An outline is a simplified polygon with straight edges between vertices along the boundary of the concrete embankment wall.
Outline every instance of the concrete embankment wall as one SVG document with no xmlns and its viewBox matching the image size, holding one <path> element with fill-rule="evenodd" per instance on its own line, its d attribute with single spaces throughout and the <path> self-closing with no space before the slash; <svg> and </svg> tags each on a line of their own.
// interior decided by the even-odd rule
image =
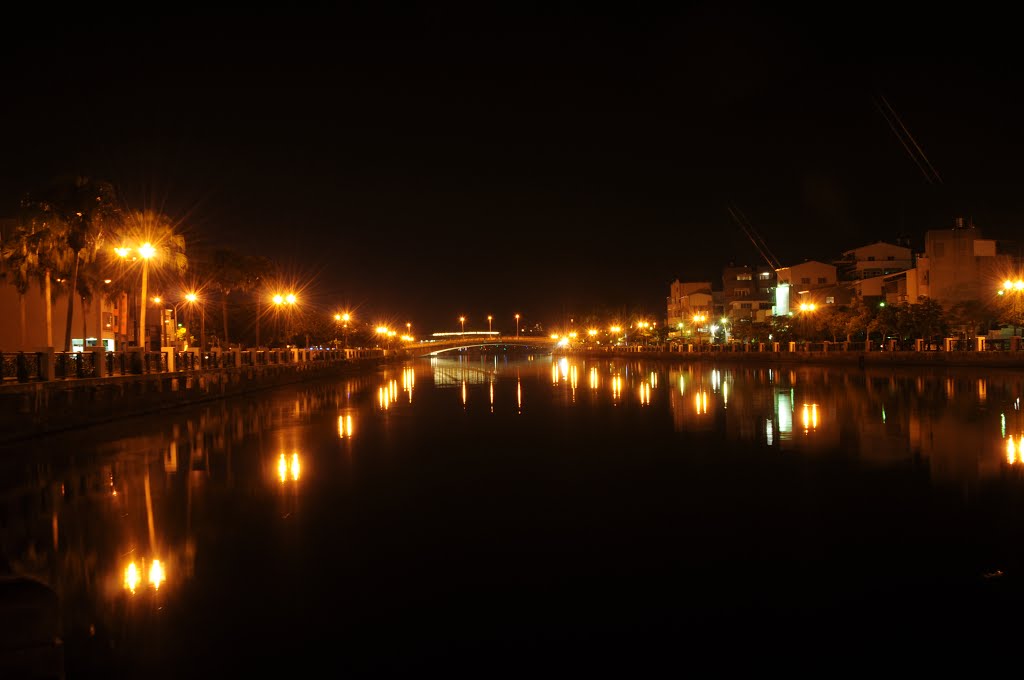
<svg viewBox="0 0 1024 680">
<path fill-rule="evenodd" d="M 196 403 L 239 395 L 303 381 L 356 372 L 377 366 L 384 359 L 375 358 L 358 361 L 333 361 L 232 367 L 191 372 L 162 373 L 4 385 L 0 390 L 0 443 L 14 442 L 35 436 Z"/>
</svg>

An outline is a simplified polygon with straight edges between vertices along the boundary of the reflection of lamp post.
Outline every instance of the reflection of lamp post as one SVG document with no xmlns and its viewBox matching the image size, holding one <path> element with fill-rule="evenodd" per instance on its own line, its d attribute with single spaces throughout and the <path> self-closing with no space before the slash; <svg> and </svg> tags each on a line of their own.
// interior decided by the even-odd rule
<svg viewBox="0 0 1024 680">
<path fill-rule="evenodd" d="M 516 336 L 518 339 L 519 335 L 519 324 L 520 314 L 515 314 L 516 324 Z"/>
</svg>

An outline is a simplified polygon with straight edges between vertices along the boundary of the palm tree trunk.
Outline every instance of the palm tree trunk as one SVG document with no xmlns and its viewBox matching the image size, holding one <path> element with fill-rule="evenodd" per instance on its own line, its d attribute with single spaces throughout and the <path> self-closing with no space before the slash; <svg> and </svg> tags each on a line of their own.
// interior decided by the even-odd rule
<svg viewBox="0 0 1024 680">
<path fill-rule="evenodd" d="M 223 347 L 226 348 L 230 347 L 228 332 L 227 300 L 227 293 L 222 293 L 222 305 L 223 327 L 224 334 L 223 335 Z"/>
<path fill-rule="evenodd" d="M 87 315 L 88 305 L 86 300 L 83 296 L 81 299 L 82 317 L 82 324 L 83 336 L 82 340 L 84 352 L 87 348 L 87 323 L 88 313 Z"/>
<path fill-rule="evenodd" d="M 71 343 L 74 303 L 76 295 L 79 264 L 79 251 L 75 251 L 73 255 L 73 265 L 69 291 L 69 295 L 66 320 L 64 350 L 66 352 L 71 352 Z"/>
<path fill-rule="evenodd" d="M 53 344 L 52 310 L 51 297 L 51 272 L 47 269 L 44 274 L 44 292 L 45 298 L 44 303 L 45 307 L 46 327 L 46 346 L 52 348 Z"/>
<path fill-rule="evenodd" d="M 19 349 L 23 351 L 27 349 L 27 334 L 26 311 L 26 307 L 25 294 L 19 292 L 20 324 L 21 340 Z"/>
</svg>

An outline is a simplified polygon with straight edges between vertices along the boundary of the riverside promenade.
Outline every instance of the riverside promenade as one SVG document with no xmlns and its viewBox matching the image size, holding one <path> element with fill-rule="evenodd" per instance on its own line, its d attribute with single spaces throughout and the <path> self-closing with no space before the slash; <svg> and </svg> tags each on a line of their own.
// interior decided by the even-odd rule
<svg viewBox="0 0 1024 680">
<path fill-rule="evenodd" d="M 130 353 L 76 353 L 72 356 L 49 352 L 4 354 L 5 365 L 4 380 L 0 387 L 0 444 L 19 442 L 41 435 L 202 402 L 235 396 L 289 384 L 367 370 L 396 357 L 381 349 L 349 350 L 312 350 L 293 349 L 194 353 L 150 353 L 133 357 Z"/>
</svg>

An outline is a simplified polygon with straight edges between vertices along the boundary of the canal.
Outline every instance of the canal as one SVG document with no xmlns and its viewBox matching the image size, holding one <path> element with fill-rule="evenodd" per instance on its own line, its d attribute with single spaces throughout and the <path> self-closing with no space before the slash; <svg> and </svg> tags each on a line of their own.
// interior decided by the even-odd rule
<svg viewBox="0 0 1024 680">
<path fill-rule="evenodd" d="M 873 662 L 896 655 L 933 662 L 942 654 L 998 653 L 1019 641 L 1024 561 L 1024 374 L 1019 372 L 690 364 L 658 361 L 486 355 L 415 360 L 362 375 L 298 385 L 36 439 L 0 450 L 0 544 L 7 572 L 41 579 L 57 592 L 66 676 L 174 676 L 327 668 L 331 674 L 443 669 L 489 676 L 501 671 L 566 672 L 712 664 L 720 670 L 781 660 Z"/>
</svg>

